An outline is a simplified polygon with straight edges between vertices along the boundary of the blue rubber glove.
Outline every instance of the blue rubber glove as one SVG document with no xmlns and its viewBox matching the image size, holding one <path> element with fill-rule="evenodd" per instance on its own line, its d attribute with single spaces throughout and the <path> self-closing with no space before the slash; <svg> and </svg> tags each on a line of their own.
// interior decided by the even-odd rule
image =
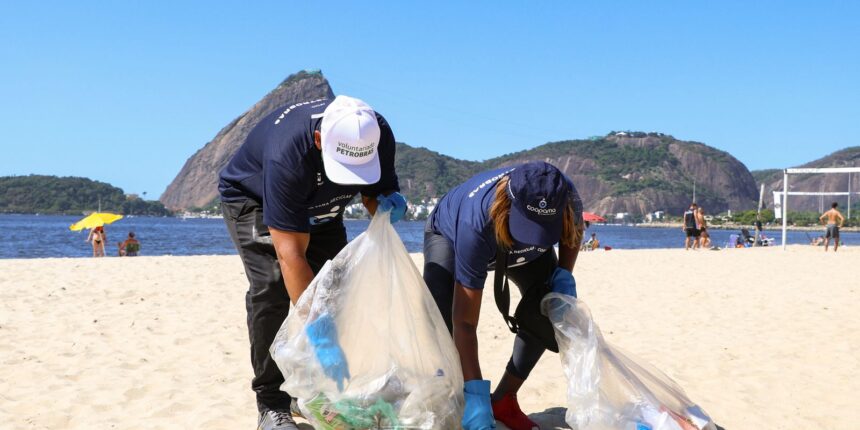
<svg viewBox="0 0 860 430">
<path fill-rule="evenodd" d="M 326 375 L 337 383 L 339 391 L 343 391 L 343 385 L 344 381 L 350 379 L 348 367 L 344 354 L 337 341 L 337 332 L 334 320 L 329 314 L 323 314 L 313 322 L 307 325 L 306 332 L 310 344 L 314 347 L 315 353 Z"/>
<path fill-rule="evenodd" d="M 563 268 L 559 267 L 555 269 L 555 270 L 551 278 L 552 292 L 564 294 L 571 296 L 577 297 L 576 290 L 576 282 L 571 272 Z"/>
<path fill-rule="evenodd" d="M 390 219 L 392 224 L 402 219 L 406 213 L 407 205 L 405 197 L 398 192 L 394 192 L 387 196 L 381 195 L 383 194 L 378 195 L 377 199 L 379 203 L 377 210 L 386 211 L 390 211 Z"/>
<path fill-rule="evenodd" d="M 486 380 L 471 380 L 465 382 L 464 386 L 465 404 L 465 411 L 461 423 L 464 430 L 484 430 L 495 429 L 495 420 L 493 416 L 490 395 L 490 382 Z"/>
</svg>

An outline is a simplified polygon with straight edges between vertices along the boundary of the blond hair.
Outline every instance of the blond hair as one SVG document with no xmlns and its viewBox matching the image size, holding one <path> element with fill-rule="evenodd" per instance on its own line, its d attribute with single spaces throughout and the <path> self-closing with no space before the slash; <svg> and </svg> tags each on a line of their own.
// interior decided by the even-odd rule
<svg viewBox="0 0 860 430">
<path fill-rule="evenodd" d="M 511 249 L 513 245 L 513 239 L 510 232 L 509 225 L 509 217 L 511 205 L 511 200 L 507 191 L 508 181 L 508 177 L 503 177 L 497 182 L 495 193 L 495 198 L 490 208 L 490 218 L 493 223 L 494 227 L 496 242 L 505 249 Z M 581 243 L 583 232 L 583 227 L 577 218 L 572 206 L 569 202 L 565 207 L 563 215 L 563 226 L 562 235 L 559 242 L 566 247 L 577 249 Z"/>
</svg>

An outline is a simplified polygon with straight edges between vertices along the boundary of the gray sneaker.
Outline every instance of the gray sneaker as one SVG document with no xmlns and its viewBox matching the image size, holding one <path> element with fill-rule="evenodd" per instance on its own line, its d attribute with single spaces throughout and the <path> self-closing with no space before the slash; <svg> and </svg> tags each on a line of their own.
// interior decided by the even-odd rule
<svg viewBox="0 0 860 430">
<path fill-rule="evenodd" d="M 281 411 L 269 410 L 260 414 L 257 430 L 299 430 L 289 410 Z"/>
<path fill-rule="evenodd" d="M 305 418 L 304 415 L 300 409 L 295 398 L 291 399 L 290 411 L 293 417 L 296 417 Z"/>
</svg>

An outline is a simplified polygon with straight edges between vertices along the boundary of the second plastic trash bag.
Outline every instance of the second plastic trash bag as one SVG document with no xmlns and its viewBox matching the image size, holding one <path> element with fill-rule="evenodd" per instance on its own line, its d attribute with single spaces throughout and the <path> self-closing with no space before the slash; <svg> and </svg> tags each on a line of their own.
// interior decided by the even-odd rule
<svg viewBox="0 0 860 430">
<path fill-rule="evenodd" d="M 570 296 L 554 293 L 550 293 L 542 301 L 542 312 L 549 317 L 555 329 L 563 368 L 568 381 L 568 407 L 565 420 L 572 428 L 580 430 L 717 430 L 715 424 L 701 408 L 690 400 L 681 388 L 668 376 L 638 359 L 634 359 L 606 341 L 592 318 L 588 309 L 582 301 Z"/>
<path fill-rule="evenodd" d="M 352 241 L 332 260 L 326 263 L 290 312 L 269 350 L 286 380 L 281 388 L 297 399 L 300 410 L 316 429 L 333 430 L 360 429 L 458 429 L 463 407 L 463 381 L 458 355 L 448 330 L 422 277 L 390 222 L 388 214 L 380 212 L 374 217 L 366 231 Z"/>
</svg>

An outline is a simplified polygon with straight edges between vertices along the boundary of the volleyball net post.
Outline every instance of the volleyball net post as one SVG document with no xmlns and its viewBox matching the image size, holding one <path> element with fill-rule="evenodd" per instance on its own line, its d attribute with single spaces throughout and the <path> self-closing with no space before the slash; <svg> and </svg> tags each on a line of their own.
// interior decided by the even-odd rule
<svg viewBox="0 0 860 430">
<path fill-rule="evenodd" d="M 782 231 L 782 246 L 783 250 L 787 249 L 787 230 L 788 224 L 787 220 L 788 210 L 788 196 L 847 196 L 848 200 L 847 219 L 851 219 L 851 195 L 855 193 L 851 188 L 851 173 L 860 173 L 860 167 L 833 167 L 831 168 L 796 168 L 784 169 L 783 188 L 781 199 Z M 789 175 L 793 174 L 848 174 L 848 188 L 847 192 L 789 192 Z"/>
</svg>

